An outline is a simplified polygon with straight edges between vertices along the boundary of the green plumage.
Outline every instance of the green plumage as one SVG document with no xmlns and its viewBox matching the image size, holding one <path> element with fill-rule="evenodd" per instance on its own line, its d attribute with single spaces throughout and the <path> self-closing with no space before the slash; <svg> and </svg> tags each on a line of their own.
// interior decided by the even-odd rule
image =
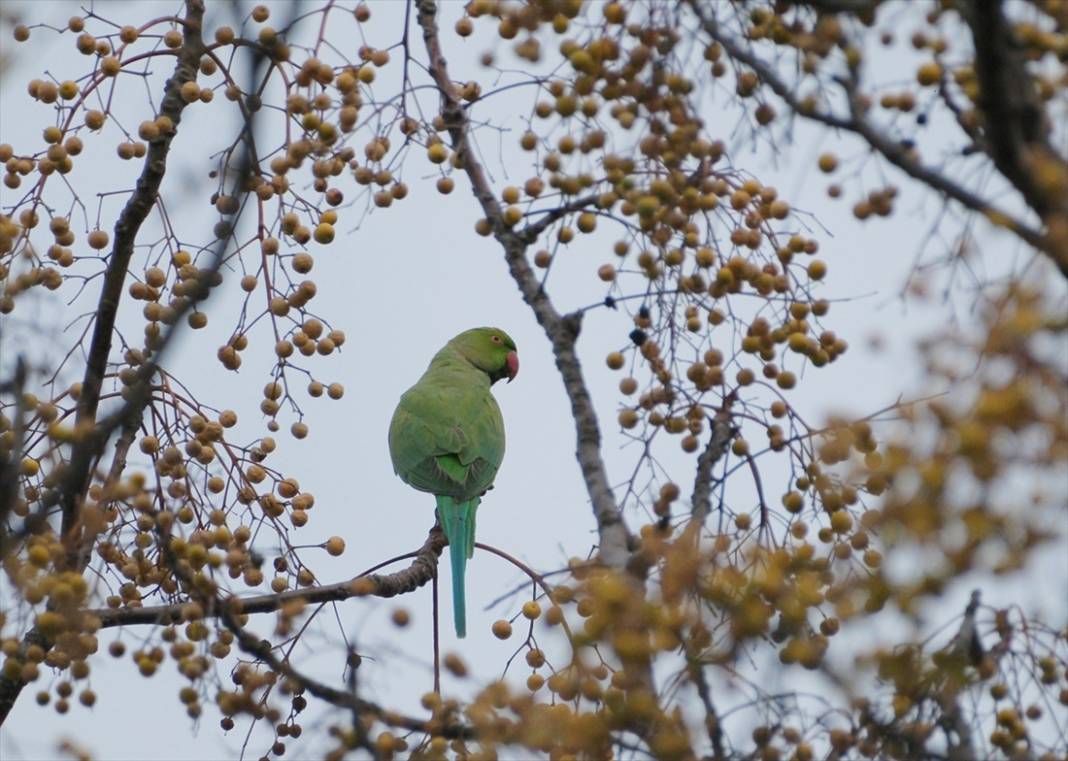
<svg viewBox="0 0 1068 761">
<path fill-rule="evenodd" d="M 402 395 L 389 428 L 389 448 L 395 472 L 411 487 L 436 495 L 439 521 L 449 542 L 453 584 L 454 618 L 457 636 L 465 636 L 464 571 L 474 549 L 475 515 L 481 496 L 491 487 L 504 455 L 505 439 L 502 415 L 489 387 L 500 378 L 513 378 L 519 368 L 514 342 L 502 331 L 492 328 L 476 328 L 458 335 L 436 354 L 420 380 Z"/>
</svg>

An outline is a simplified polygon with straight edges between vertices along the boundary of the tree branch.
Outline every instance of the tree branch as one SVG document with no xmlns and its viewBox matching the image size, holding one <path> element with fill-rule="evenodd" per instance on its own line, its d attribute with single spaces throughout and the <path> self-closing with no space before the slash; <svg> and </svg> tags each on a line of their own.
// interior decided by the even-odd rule
<svg viewBox="0 0 1068 761">
<path fill-rule="evenodd" d="M 712 424 L 708 443 L 698 458 L 694 486 L 691 501 L 691 521 L 697 524 L 703 524 L 711 509 L 712 481 L 712 469 L 725 453 L 737 431 L 731 421 L 730 408 L 735 398 L 733 393 L 725 399 L 722 407 L 712 419 Z"/>
<path fill-rule="evenodd" d="M 26 683 L 17 675 L 12 678 L 5 676 L 0 676 L 0 726 L 2 726 Z M 52 642 L 34 626 L 23 636 L 19 646 L 19 654 L 23 655 L 31 646 L 36 646 L 48 651 L 52 646 Z"/>
<path fill-rule="evenodd" d="M 18 496 L 19 475 L 23 453 L 24 440 L 25 406 L 23 398 L 27 376 L 26 360 L 20 355 L 16 361 L 15 371 L 10 382 L 11 393 L 15 403 L 15 417 L 12 427 L 14 438 L 13 445 L 7 455 L 0 455 L 0 561 L 6 557 L 2 550 L 7 538 L 7 519 L 14 509 Z"/>
<path fill-rule="evenodd" d="M 728 758 L 724 746 L 724 737 L 721 720 L 714 704 L 708 682 L 704 672 L 704 665 L 697 656 L 693 653 L 690 645 L 686 645 L 687 665 L 688 674 L 697 691 L 706 713 L 705 720 L 706 731 L 713 748 L 713 761 L 724 761 Z"/>
<path fill-rule="evenodd" d="M 598 196 L 593 194 L 574 199 L 558 208 L 548 210 L 543 217 L 520 230 L 517 235 L 526 245 L 532 245 L 542 233 L 556 221 L 574 212 L 588 207 L 596 203 Z"/>
<path fill-rule="evenodd" d="M 576 455 L 591 502 L 598 529 L 600 555 L 606 565 L 619 569 L 624 568 L 630 553 L 631 537 L 609 483 L 600 448 L 601 439 L 598 421 L 574 346 L 581 327 L 581 314 L 560 315 L 555 308 L 527 261 L 526 250 L 531 241 L 528 236 L 540 232 L 539 221 L 519 235 L 506 225 L 484 169 L 474 153 L 470 138 L 470 120 L 455 86 L 450 78 L 440 42 L 436 16 L 437 6 L 435 0 L 419 0 L 418 18 L 429 60 L 429 71 L 441 94 L 441 112 L 459 162 L 470 180 L 473 192 L 503 249 L 510 272 L 520 291 L 551 343 L 556 365 L 561 374 L 575 421 L 577 442 Z"/>
<path fill-rule="evenodd" d="M 951 761 L 965 761 L 976 757 L 975 749 L 971 730 L 963 714 L 958 697 L 960 684 L 951 679 L 941 693 L 938 700 L 942 715 L 939 721 L 946 735 L 948 745 L 947 756 Z M 976 614 L 980 604 L 980 592 L 977 588 L 972 593 L 957 633 L 947 649 L 952 655 L 956 663 L 978 665 L 983 656 L 982 646 L 977 629 Z"/>
<path fill-rule="evenodd" d="M 175 129 L 151 143 L 136 189 L 122 211 L 115 229 L 115 240 L 102 287 L 76 419 L 76 430 L 92 429 L 76 442 L 59 488 L 42 501 L 40 515 L 44 516 L 49 508 L 59 503 L 62 511 L 61 534 L 65 541 L 78 525 L 80 503 L 90 481 L 93 465 L 114 430 L 133 415 L 140 417 L 150 396 L 149 383 L 155 364 L 151 363 L 139 369 L 138 381 L 130 389 L 130 397 L 120 410 L 101 425 L 94 425 L 112 340 L 119 301 L 137 233 L 153 207 L 166 169 L 166 158 L 185 104 L 179 92 L 183 83 L 195 80 L 204 46 L 201 34 L 204 11 L 203 0 L 186 0 L 187 16 L 182 26 L 184 38 L 178 53 L 175 72 L 168 81 L 159 113 L 172 119 Z M 0 676 L 0 726 L 4 722 L 25 684 L 19 677 Z M 23 636 L 17 655 L 23 657 L 30 646 L 37 646 L 49 651 L 54 643 L 34 627 Z M 69 566 L 85 561 L 76 541 L 68 550 L 66 562 Z M 7 554 L 15 539 L 7 535 L 0 550 Z M 36 522 L 28 518 L 23 531 L 33 530 Z"/>
<path fill-rule="evenodd" d="M 435 525 L 430 531 L 422 547 L 414 553 L 414 558 L 407 568 L 388 574 L 369 574 L 333 584 L 243 598 L 237 596 L 221 600 L 221 605 L 229 610 L 243 614 L 268 613 L 278 611 L 293 600 L 301 600 L 308 604 L 318 604 L 345 600 L 354 597 L 372 596 L 386 598 L 408 593 L 423 586 L 435 576 L 438 560 L 446 544 L 445 536 L 439 526 Z M 101 628 L 132 625 L 167 624 L 182 621 L 182 603 L 145 607 L 107 608 L 87 610 L 87 614 L 99 619 Z M 205 608 L 204 615 L 209 618 L 220 618 L 224 612 L 221 608 Z"/>
<path fill-rule="evenodd" d="M 89 558 L 88 543 L 94 537 L 81 535 L 80 508 L 96 462 L 114 431 L 123 429 L 108 476 L 109 484 L 119 479 L 124 468 L 127 451 L 140 425 L 145 409 L 151 401 L 152 381 L 162 358 L 190 309 L 204 301 L 210 293 L 210 277 L 189 293 L 173 324 L 162 337 L 150 360 L 138 367 L 135 381 L 126 388 L 122 406 L 99 422 L 95 420 L 110 344 L 97 343 L 105 299 L 116 281 L 120 296 L 137 231 L 154 204 L 166 165 L 165 158 L 177 129 L 168 134 L 163 147 L 153 143 L 136 190 L 121 214 L 116 227 L 116 243 L 105 277 L 102 299 L 85 378 L 91 376 L 94 357 L 103 362 L 87 417 L 83 419 L 84 386 L 79 405 L 80 435 L 73 446 L 70 460 L 57 487 L 41 496 L 38 510 L 26 519 L 20 532 L 0 538 L 0 558 L 4 557 L 26 536 L 48 526 L 45 520 L 51 507 L 62 505 L 62 538 L 67 550 L 60 566 L 83 572 Z M 168 80 L 161 114 L 170 116 L 176 128 L 180 119 L 178 113 L 184 105 L 179 93 L 182 84 L 195 76 L 204 47 L 201 36 L 204 0 L 187 0 L 188 15 L 183 25 L 185 40 L 179 52 L 175 74 Z M 20 679 L 0 676 L 0 726 L 5 719 L 25 684 Z M 54 643 L 32 627 L 23 637 L 16 657 L 23 658 L 29 646 L 36 645 L 48 651 Z M 250 170 L 247 154 L 240 163 L 234 185 L 239 193 L 244 189 Z M 206 274 L 214 275 L 222 264 L 226 242 L 222 239 Z M 250 119 L 247 114 L 244 126 L 246 154 L 251 150 L 252 132 Z M 113 329 L 118 296 L 106 305 L 112 310 L 109 319 Z M 263 58 L 254 59 L 253 71 Z"/>
<path fill-rule="evenodd" d="M 204 12 L 203 0 L 186 0 L 187 15 L 182 28 L 184 37 L 173 75 L 167 82 L 159 114 L 170 119 L 175 128 L 150 142 L 145 161 L 135 190 L 120 213 L 114 232 L 114 242 L 97 306 L 95 321 L 76 417 L 76 428 L 83 430 L 94 422 L 111 349 L 119 303 L 138 232 L 154 206 L 167 168 L 167 156 L 186 104 L 181 95 L 182 84 L 196 80 L 200 59 L 206 49 L 201 35 Z M 99 454 L 98 443 L 93 437 L 73 446 L 69 465 L 70 483 L 75 486 L 62 495 L 62 516 L 61 535 L 65 537 L 78 521 L 78 505 L 91 479 L 92 463 Z"/>
<path fill-rule="evenodd" d="M 337 707 L 351 711 L 357 720 L 362 715 L 370 715 L 391 726 L 414 732 L 432 733 L 449 738 L 471 738 L 474 731 L 468 726 L 454 723 L 446 725 L 439 722 L 435 724 L 387 710 L 372 702 L 361 699 L 351 690 L 343 690 L 332 687 L 299 671 L 285 658 L 278 657 L 270 643 L 244 628 L 238 617 L 246 612 L 232 604 L 234 599 L 226 600 L 198 585 L 190 572 L 171 552 L 169 542 L 170 535 L 157 523 L 157 533 L 164 558 L 193 600 L 197 600 L 205 611 L 213 611 L 217 617 L 234 636 L 240 649 L 264 664 L 273 671 L 294 681 L 312 695 Z M 374 578 L 378 578 L 383 591 L 406 589 L 413 579 L 421 578 L 428 566 L 431 577 L 444 544 L 444 536 L 439 527 L 435 525 L 416 559 L 408 569 L 382 577 L 363 577 L 355 581 L 375 584 Z"/>
<path fill-rule="evenodd" d="M 1023 60 L 1015 48 L 1011 31 L 1006 25 L 1001 0 L 970 1 L 961 6 L 961 14 L 971 29 L 975 53 L 975 68 L 979 86 L 978 108 L 984 116 L 983 127 L 989 146 L 988 153 L 999 171 L 1011 182 L 1044 220 L 1051 214 L 1068 215 L 1068 193 L 1052 193 L 1041 183 L 1042 172 L 1035 171 L 1042 162 L 1051 162 L 1059 167 L 1061 177 L 1068 175 L 1068 166 L 1048 142 L 1049 117 L 1036 92 Z"/>
<path fill-rule="evenodd" d="M 847 80 L 840 82 L 847 94 L 851 112 L 849 118 L 817 110 L 802 102 L 795 85 L 787 82 L 768 64 L 730 35 L 726 34 L 715 19 L 705 13 L 698 0 L 688 0 L 705 32 L 723 47 L 730 57 L 748 67 L 799 116 L 858 135 L 874 150 L 909 176 L 939 193 L 984 216 L 992 222 L 1009 230 L 1032 247 L 1048 256 L 1064 276 L 1068 278 L 1068 248 L 1061 244 L 1055 236 L 1049 236 L 1008 212 L 997 208 L 990 202 L 939 172 L 920 163 L 908 149 L 881 131 L 864 116 L 855 86 Z"/>
</svg>

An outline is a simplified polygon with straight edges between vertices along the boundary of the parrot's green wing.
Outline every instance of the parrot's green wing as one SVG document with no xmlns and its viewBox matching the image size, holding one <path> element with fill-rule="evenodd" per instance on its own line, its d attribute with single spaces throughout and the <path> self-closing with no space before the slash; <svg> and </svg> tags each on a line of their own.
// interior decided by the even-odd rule
<svg viewBox="0 0 1068 761">
<path fill-rule="evenodd" d="M 484 372 L 446 364 L 436 367 L 433 363 L 420 381 L 402 396 L 390 426 L 389 445 L 395 471 L 404 480 L 416 489 L 464 501 L 479 496 L 491 486 L 504 455 L 505 439 L 502 417 Z"/>
</svg>

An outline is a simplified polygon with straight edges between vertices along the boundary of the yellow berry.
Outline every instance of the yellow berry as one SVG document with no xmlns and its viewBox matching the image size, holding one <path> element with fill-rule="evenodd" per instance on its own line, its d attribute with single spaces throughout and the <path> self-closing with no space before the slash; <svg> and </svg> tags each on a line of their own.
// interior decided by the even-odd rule
<svg viewBox="0 0 1068 761">
<path fill-rule="evenodd" d="M 321 244 L 328 244 L 334 240 L 335 232 L 333 225 L 326 222 L 322 222 L 316 226 L 314 233 L 315 241 Z"/>
<path fill-rule="evenodd" d="M 428 158 L 432 163 L 439 164 L 444 162 L 448 157 L 448 150 L 444 144 L 439 142 L 435 142 L 428 146 L 427 151 Z"/>
<path fill-rule="evenodd" d="M 812 261 L 808 266 L 807 270 L 809 277 L 813 280 L 820 280 L 827 274 L 827 266 L 825 262 L 817 259 Z"/>
<path fill-rule="evenodd" d="M 844 533 L 850 530 L 853 525 L 853 520 L 851 515 L 844 510 L 838 510 L 831 515 L 831 529 L 837 533 Z"/>
<path fill-rule="evenodd" d="M 513 205 L 505 208 L 502 214 L 502 219 L 507 226 L 511 227 L 517 224 L 522 218 L 522 210 L 518 207 Z"/>
<path fill-rule="evenodd" d="M 446 669 L 455 676 L 461 678 L 466 676 L 468 672 L 465 662 L 456 653 L 449 653 L 444 656 L 443 663 Z"/>
<path fill-rule="evenodd" d="M 916 77 L 918 82 L 923 86 L 932 86 L 938 84 L 942 76 L 942 68 L 937 62 L 927 62 L 919 67 Z"/>
<path fill-rule="evenodd" d="M 98 250 L 103 249 L 109 244 L 109 236 L 107 232 L 102 230 L 97 229 L 90 232 L 87 239 L 88 242 L 91 247 Z"/>
<path fill-rule="evenodd" d="M 790 491 L 782 497 L 782 502 L 787 511 L 794 514 L 799 513 L 802 509 L 804 505 L 803 495 L 796 491 Z"/>
<path fill-rule="evenodd" d="M 531 600 L 524 603 L 522 607 L 522 615 L 530 620 L 536 620 L 541 614 L 541 607 L 536 601 Z"/>
</svg>

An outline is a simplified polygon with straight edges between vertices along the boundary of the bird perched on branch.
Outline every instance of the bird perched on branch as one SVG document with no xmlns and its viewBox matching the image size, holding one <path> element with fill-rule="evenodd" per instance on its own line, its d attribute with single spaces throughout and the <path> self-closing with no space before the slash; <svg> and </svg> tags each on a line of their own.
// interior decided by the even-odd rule
<svg viewBox="0 0 1068 761">
<path fill-rule="evenodd" d="M 419 381 L 403 394 L 394 413 L 389 430 L 389 447 L 394 470 L 408 485 L 436 496 L 438 520 L 448 540 L 452 573 L 454 620 L 457 637 L 466 636 L 464 575 L 467 562 L 474 550 L 476 510 L 484 493 L 491 488 L 505 451 L 505 436 L 502 415 L 490 388 L 494 383 L 506 377 L 510 383 L 519 371 L 515 342 L 504 332 L 496 328 L 482 327 L 468 330 L 451 339 L 433 358 Z"/>
</svg>

